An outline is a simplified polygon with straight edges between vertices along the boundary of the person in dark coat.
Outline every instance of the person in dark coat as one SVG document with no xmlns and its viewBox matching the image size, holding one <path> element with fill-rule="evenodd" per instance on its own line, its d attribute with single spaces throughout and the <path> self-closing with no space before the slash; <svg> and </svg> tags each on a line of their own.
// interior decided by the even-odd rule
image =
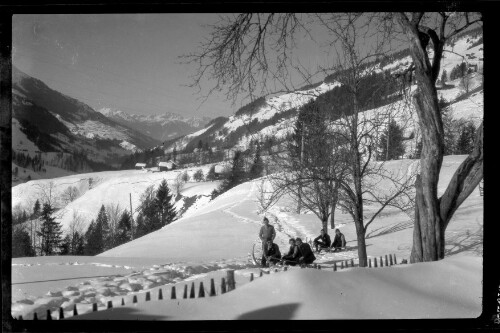
<svg viewBox="0 0 500 333">
<path fill-rule="evenodd" d="M 291 238 L 289 241 L 290 247 L 288 253 L 286 254 L 282 257 L 282 261 L 283 263 L 291 266 L 295 266 L 298 260 L 298 253 L 296 245 L 295 239 Z"/>
<path fill-rule="evenodd" d="M 266 245 L 266 249 L 262 256 L 261 263 L 262 267 L 266 267 L 268 264 L 274 264 L 280 261 L 281 257 L 281 254 L 278 245 L 274 243 L 273 242 L 272 240 L 268 240 Z"/>
<path fill-rule="evenodd" d="M 324 229 L 321 229 L 321 234 L 317 237 L 314 239 L 313 244 L 317 252 L 324 248 L 329 248 L 331 244 L 331 240 L 329 235 L 326 233 Z"/>
<path fill-rule="evenodd" d="M 259 237 L 262 242 L 262 250 L 263 254 L 266 250 L 267 242 L 269 240 L 273 241 L 276 236 L 276 234 L 275 230 L 273 226 L 269 224 L 269 220 L 265 216 L 263 219 L 263 224 L 259 232 Z"/>
<path fill-rule="evenodd" d="M 296 242 L 298 254 L 298 263 L 302 265 L 303 264 L 309 264 L 313 263 L 316 259 L 309 244 L 305 243 L 302 242 L 301 238 L 296 238 Z"/>
<path fill-rule="evenodd" d="M 345 248 L 346 244 L 345 238 L 343 234 L 341 233 L 339 229 L 336 229 L 335 232 L 336 235 L 335 236 L 333 243 L 331 247 L 334 248 L 334 252 L 339 251 L 342 249 L 340 248 Z"/>
</svg>

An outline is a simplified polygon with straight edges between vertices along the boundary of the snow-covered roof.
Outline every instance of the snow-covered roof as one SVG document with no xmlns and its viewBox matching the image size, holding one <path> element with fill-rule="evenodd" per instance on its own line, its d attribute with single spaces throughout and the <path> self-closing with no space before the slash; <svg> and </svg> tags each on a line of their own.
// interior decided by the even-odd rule
<svg viewBox="0 0 500 333">
<path fill-rule="evenodd" d="M 161 167 L 172 167 L 170 166 L 175 165 L 175 163 L 171 161 L 166 162 L 164 161 L 160 162 L 159 162 L 158 166 Z"/>
<path fill-rule="evenodd" d="M 146 167 L 146 163 L 136 163 L 136 165 L 134 166 L 139 167 Z"/>
</svg>

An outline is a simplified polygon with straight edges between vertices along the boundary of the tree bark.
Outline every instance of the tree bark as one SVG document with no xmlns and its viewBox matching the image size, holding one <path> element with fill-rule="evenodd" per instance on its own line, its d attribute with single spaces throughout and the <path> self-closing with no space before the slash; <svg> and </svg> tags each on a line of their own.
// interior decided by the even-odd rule
<svg viewBox="0 0 500 333">
<path fill-rule="evenodd" d="M 357 243 L 358 247 L 359 267 L 367 267 L 367 255 L 365 237 L 365 232 L 366 232 L 365 228 L 357 222 L 356 225 Z"/>
<path fill-rule="evenodd" d="M 418 20 L 410 22 L 404 13 L 400 13 L 398 17 L 400 23 L 409 39 L 410 50 L 415 68 L 415 75 L 417 83 L 417 90 L 413 96 L 413 101 L 419 120 L 419 124 L 422 134 L 422 150 L 420 162 L 421 172 L 416 184 L 416 195 L 415 222 L 413 240 L 413 246 L 409 262 L 434 261 L 444 259 L 445 239 L 445 230 L 454 212 L 472 191 L 482 178 L 482 126 L 476 139 L 474 152 L 464 161 L 455 174 L 441 199 L 437 195 L 437 188 L 444 152 L 444 135 L 442 119 L 438 103 L 437 92 L 435 85 L 439 70 L 445 40 L 439 40 L 435 32 L 429 28 L 419 32 Z M 434 50 L 433 64 L 431 65 L 426 48 L 428 40 L 422 37 L 424 31 L 433 42 Z"/>
</svg>

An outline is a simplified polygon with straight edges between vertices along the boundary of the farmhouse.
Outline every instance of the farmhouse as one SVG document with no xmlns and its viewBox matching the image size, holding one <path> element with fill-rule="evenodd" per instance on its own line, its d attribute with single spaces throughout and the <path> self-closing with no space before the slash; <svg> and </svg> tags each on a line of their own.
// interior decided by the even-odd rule
<svg viewBox="0 0 500 333">
<path fill-rule="evenodd" d="M 159 162 L 158 167 L 159 167 L 159 171 L 165 171 L 172 170 L 176 168 L 176 166 L 175 162 L 171 161 L 167 161 L 169 162 Z"/>
</svg>

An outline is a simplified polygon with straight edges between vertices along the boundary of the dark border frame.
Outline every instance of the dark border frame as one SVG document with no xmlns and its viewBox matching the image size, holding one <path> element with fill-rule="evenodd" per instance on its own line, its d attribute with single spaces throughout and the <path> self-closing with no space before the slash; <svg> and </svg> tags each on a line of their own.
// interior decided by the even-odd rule
<svg viewBox="0 0 500 333">
<path fill-rule="evenodd" d="M 496 19 L 500 18 L 500 3 L 485 1 L 435 1 L 431 2 L 417 1 L 303 1 L 298 2 L 282 1 L 189 1 L 139 1 L 115 1 L 105 0 L 71 4 L 59 0 L 38 2 L 21 0 L 17 1 L 7 1 L 0 5 L 0 133 L 1 223 L 2 249 L 1 255 L 2 289 L 2 331 L 47 331 L 51 332 L 68 331 L 133 331 L 137 332 L 150 331 L 275 331 L 309 331 L 320 332 L 334 330 L 355 332 L 360 331 L 449 331 L 492 330 L 500 327 L 493 319 L 500 314 L 500 282 L 497 270 L 498 262 L 498 242 L 494 240 L 498 234 L 498 224 L 493 216 L 494 162 L 494 148 L 489 149 L 494 130 L 495 104 L 495 79 L 500 78 L 498 62 L 493 61 L 495 54 L 494 47 L 498 39 Z M 11 185 L 11 74 L 12 14 L 77 13 L 142 13 L 195 12 L 226 13 L 247 11 L 266 12 L 385 11 L 403 10 L 408 11 L 421 10 L 423 6 L 429 11 L 445 10 L 454 11 L 481 11 L 484 18 L 483 31 L 486 42 L 484 50 L 492 60 L 486 63 L 484 114 L 485 156 L 484 175 L 488 179 L 485 186 L 485 219 L 490 223 L 484 223 L 483 278 L 483 311 L 481 316 L 475 319 L 372 320 L 292 321 L 189 321 L 167 322 L 145 321 L 80 321 L 75 325 L 75 321 L 14 321 L 10 314 L 11 298 Z"/>
</svg>

